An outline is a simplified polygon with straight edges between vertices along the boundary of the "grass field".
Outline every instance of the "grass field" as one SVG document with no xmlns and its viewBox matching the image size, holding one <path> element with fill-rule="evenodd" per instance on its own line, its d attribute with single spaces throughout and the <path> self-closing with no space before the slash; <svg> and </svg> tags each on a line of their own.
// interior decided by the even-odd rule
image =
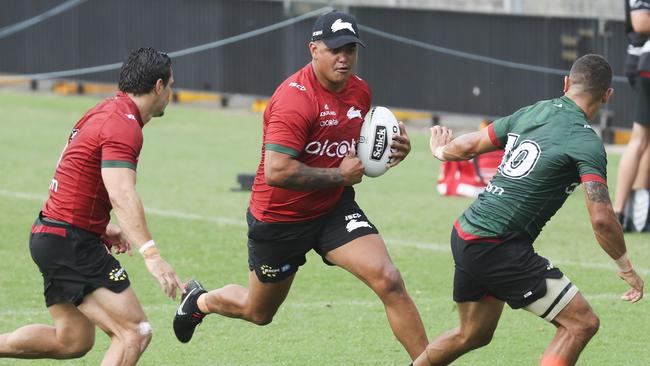
<svg viewBox="0 0 650 366">
<path fill-rule="evenodd" d="M 169 106 L 163 119 L 155 119 L 144 128 L 145 142 L 139 165 L 138 188 L 146 208 L 150 228 L 163 254 L 183 279 L 194 275 L 211 289 L 230 283 L 244 284 L 247 278 L 246 230 L 243 219 L 250 194 L 231 190 L 235 185 L 237 172 L 255 172 L 260 157 L 261 115 L 246 112 Z M 408 357 L 390 331 L 380 301 L 363 284 L 341 269 L 325 266 L 313 253 L 297 276 L 290 294 L 271 325 L 262 327 L 214 315 L 206 318 L 192 342 L 183 346 L 174 337 L 170 324 L 177 304 L 164 296 L 138 256 L 118 258 L 128 271 L 134 287 L 154 328 L 154 339 L 140 361 L 141 365 L 407 365 Z M 31 322 L 51 323 L 42 298 L 42 277 L 29 255 L 27 244 L 29 229 L 44 200 L 59 154 L 75 121 L 98 99 L 0 92 L 0 214 L 0 334 Z M 378 179 L 367 178 L 356 187 L 358 202 L 381 232 L 422 315 L 430 339 L 458 324 L 457 315 L 451 298 L 453 261 L 447 245 L 452 222 L 472 200 L 438 197 L 433 186 L 439 166 L 428 154 L 426 131 L 410 131 L 413 149 L 407 161 Z M 617 278 L 614 264 L 597 245 L 587 217 L 582 190 L 578 189 L 544 230 L 536 244 L 537 250 L 558 265 L 579 287 L 601 319 L 601 329 L 584 352 L 579 365 L 650 365 L 650 309 L 647 300 L 631 305 L 618 299 L 627 286 Z M 491 345 L 460 358 L 457 365 L 535 365 L 554 332 L 553 326 L 524 311 L 506 309 Z M 82 359 L 67 361 L 30 361 L 0 360 L 0 365 L 98 365 L 109 341 L 99 330 L 94 349 Z M 650 273 L 650 235 L 626 235 L 628 249 L 640 273 L 648 280 Z M 614 187 L 618 156 L 610 155 L 610 187 Z"/>
</svg>

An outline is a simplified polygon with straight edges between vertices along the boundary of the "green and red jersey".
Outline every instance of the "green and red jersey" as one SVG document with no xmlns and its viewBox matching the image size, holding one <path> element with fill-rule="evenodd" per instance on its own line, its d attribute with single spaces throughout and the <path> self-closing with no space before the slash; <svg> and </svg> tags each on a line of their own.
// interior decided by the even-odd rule
<svg viewBox="0 0 650 366">
<path fill-rule="evenodd" d="M 583 111 L 569 98 L 565 96 L 555 99 L 542 101 L 521 109 L 512 115 L 497 120 L 487 128 L 492 144 L 505 148 L 504 156 L 496 174 L 483 192 L 454 224 L 462 239 L 500 242 L 500 238 L 512 233 L 522 233 L 535 240 L 545 225 L 558 210 L 580 182 L 595 181 L 606 184 L 606 153 L 601 139 L 592 129 Z"/>
<path fill-rule="evenodd" d="M 308 220 L 323 215 L 333 208 L 341 196 L 344 187 L 335 187 L 305 191 L 298 191 L 269 186 L 265 181 L 264 168 L 264 155 L 266 150 L 284 153 L 311 167 L 326 168 L 337 168 L 349 150 L 356 144 L 364 118 L 371 105 L 371 93 L 367 84 L 355 75 L 350 77 L 345 88 L 337 93 L 325 89 L 316 78 L 311 62 L 282 83 L 273 94 L 264 113 L 262 156 L 254 182 L 249 209 L 256 219 L 267 222 L 283 222 Z"/>
<path fill-rule="evenodd" d="M 50 186 L 50 193 L 42 211 L 44 215 L 50 218 L 66 222 L 80 228 L 103 235 L 110 218 L 111 204 L 101 176 L 101 168 L 120 167 L 129 168 L 135 170 L 143 141 L 142 129 L 143 125 L 138 108 L 126 93 L 119 92 L 116 96 L 106 99 L 87 112 L 75 125 L 57 165 L 54 177 Z"/>
</svg>

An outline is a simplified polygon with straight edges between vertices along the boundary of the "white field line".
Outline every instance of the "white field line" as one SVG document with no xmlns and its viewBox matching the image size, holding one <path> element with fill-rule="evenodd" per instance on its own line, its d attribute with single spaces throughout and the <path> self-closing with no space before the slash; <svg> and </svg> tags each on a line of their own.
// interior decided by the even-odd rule
<svg viewBox="0 0 650 366">
<path fill-rule="evenodd" d="M 334 308 L 356 308 L 379 309 L 383 308 L 381 302 L 378 298 L 375 300 L 353 300 L 333 301 L 295 302 L 288 299 L 280 308 L 311 309 Z M 8 309 L 0 311 L 0 316 L 5 317 L 34 317 L 48 314 L 48 311 L 43 303 L 43 307 L 34 308 Z M 168 312 L 172 316 L 177 308 L 178 304 L 169 302 L 169 304 L 143 305 L 146 314 L 150 314 L 158 312 Z M 588 301 L 593 302 L 603 301 L 607 302 L 618 301 L 624 301 L 619 298 L 623 294 L 607 293 L 599 294 L 583 294 Z M 427 297 L 421 295 L 414 299 L 415 303 L 421 307 L 426 304 L 454 303 L 451 297 Z"/>
<path fill-rule="evenodd" d="M 153 215 L 187 220 L 211 222 L 225 225 L 246 226 L 245 221 L 221 216 L 208 216 L 197 214 L 151 208 L 146 208 L 146 212 Z M 449 244 L 429 243 L 407 241 L 398 239 L 384 238 L 385 241 L 389 247 L 394 246 L 407 247 L 436 252 L 450 252 Z M 554 264 L 587 268 L 592 269 L 601 269 L 615 272 L 616 269 L 613 263 L 608 264 L 592 262 L 557 259 L 551 259 Z M 0 196 L 11 198 L 45 202 L 46 196 L 20 192 L 16 192 L 0 189 Z M 639 274 L 650 275 L 650 269 L 638 267 L 634 267 Z"/>
<path fill-rule="evenodd" d="M 207 216 L 196 214 L 152 208 L 145 208 L 146 212 L 153 215 L 195 221 L 202 221 L 213 222 L 219 224 L 240 226 L 245 227 L 247 223 L 243 220 L 234 219 L 225 217 L 215 216 Z M 0 189 L 0 196 L 11 198 L 28 200 L 33 201 L 45 202 L 48 196 L 27 193 L 7 191 L 7 190 Z"/>
</svg>

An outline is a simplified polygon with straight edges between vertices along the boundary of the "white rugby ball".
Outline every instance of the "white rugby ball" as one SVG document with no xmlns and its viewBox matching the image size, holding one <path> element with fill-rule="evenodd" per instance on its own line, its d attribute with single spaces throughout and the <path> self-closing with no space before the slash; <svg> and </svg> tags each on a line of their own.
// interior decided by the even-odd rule
<svg viewBox="0 0 650 366">
<path fill-rule="evenodd" d="M 391 146 L 394 135 L 399 135 L 400 133 L 398 122 L 393 114 L 388 108 L 378 106 L 372 108 L 367 114 L 363 123 L 357 147 L 357 155 L 363 164 L 365 176 L 376 177 L 385 173 L 388 168 L 389 158 L 391 154 Z"/>
</svg>

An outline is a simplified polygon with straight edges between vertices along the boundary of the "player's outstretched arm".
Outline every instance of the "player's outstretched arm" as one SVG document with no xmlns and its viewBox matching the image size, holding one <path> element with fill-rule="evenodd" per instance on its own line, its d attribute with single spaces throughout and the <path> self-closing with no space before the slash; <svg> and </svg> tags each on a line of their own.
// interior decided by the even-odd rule
<svg viewBox="0 0 650 366">
<path fill-rule="evenodd" d="M 176 289 L 184 291 L 181 281 L 172 268 L 161 256 L 158 249 L 153 241 L 146 222 L 142 203 L 135 189 L 136 175 L 134 170 L 127 168 L 102 168 L 102 178 L 120 226 L 128 241 L 135 244 L 142 255 L 149 271 L 158 281 L 165 294 L 173 299 L 176 299 Z"/>
<path fill-rule="evenodd" d="M 644 282 L 635 271 L 628 257 L 622 229 L 613 211 L 607 186 L 603 183 L 592 181 L 588 181 L 583 184 L 585 192 L 586 203 L 595 236 L 599 244 L 603 249 L 616 263 L 619 269 L 619 277 L 628 283 L 631 288 L 622 297 L 622 299 L 633 302 L 640 300 L 643 296 L 643 292 Z"/>
<path fill-rule="evenodd" d="M 321 168 L 311 167 L 291 157 L 290 155 L 270 150 L 266 150 L 264 164 L 266 183 L 271 186 L 294 190 L 308 190 L 339 186 L 349 186 L 361 182 L 364 170 L 363 165 L 358 157 L 356 157 L 356 152 L 353 147 L 337 168 Z"/>
<path fill-rule="evenodd" d="M 500 147 L 493 145 L 488 133 L 488 129 L 484 128 L 479 131 L 465 134 L 453 139 L 452 131 L 446 127 L 440 126 L 435 126 L 430 129 L 431 133 L 429 145 L 432 154 L 436 158 L 442 161 L 458 161 L 471 159 L 477 155 L 483 153 L 496 150 Z"/>
</svg>

